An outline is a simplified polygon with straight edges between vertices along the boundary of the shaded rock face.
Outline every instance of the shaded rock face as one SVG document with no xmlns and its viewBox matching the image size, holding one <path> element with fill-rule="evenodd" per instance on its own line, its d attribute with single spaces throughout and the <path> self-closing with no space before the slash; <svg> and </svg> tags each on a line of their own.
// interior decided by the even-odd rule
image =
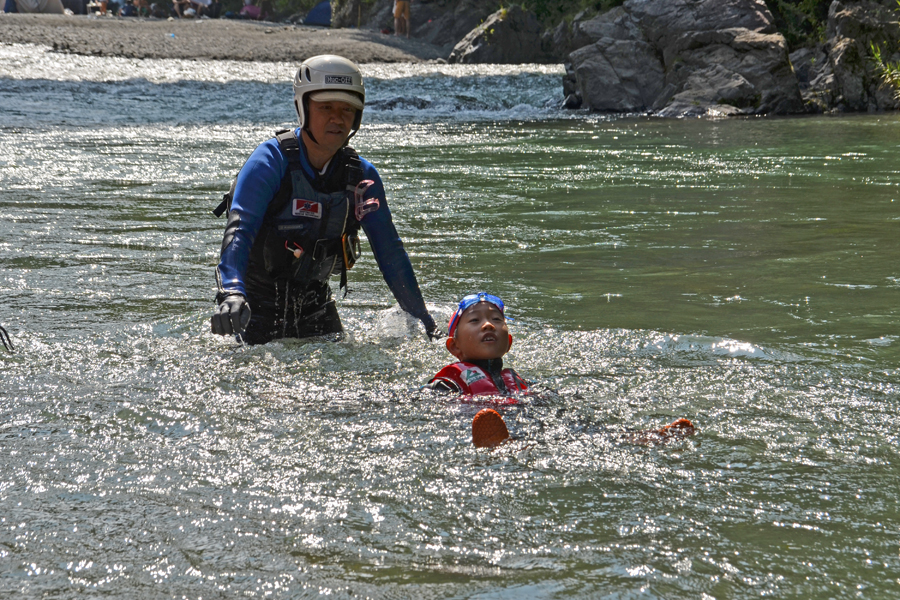
<svg viewBox="0 0 900 600">
<path fill-rule="evenodd" d="M 813 112 L 827 112 L 835 105 L 835 91 L 834 74 L 826 51 L 825 44 L 820 43 L 814 48 L 801 48 L 791 53 L 789 57 L 796 74 L 801 93 L 808 111 Z"/>
<path fill-rule="evenodd" d="M 775 33 L 772 16 L 763 0 L 628 0 L 624 6 L 627 11 L 640 25 L 648 39 L 657 47 L 665 48 L 670 46 L 686 33 L 695 32 L 706 32 L 724 29 L 742 28 L 763 33 Z"/>
<path fill-rule="evenodd" d="M 646 39 L 636 22 L 622 7 L 617 7 L 593 19 L 584 20 L 584 12 L 577 14 L 570 24 L 565 21 L 561 22 L 555 29 L 546 31 L 542 36 L 542 46 L 545 52 L 558 58 L 560 62 L 565 61 L 571 52 L 592 44 L 605 37 L 621 40 L 636 39 Z"/>
<path fill-rule="evenodd" d="M 413 0 L 410 7 L 410 31 L 411 37 L 443 48 L 444 56 L 448 56 L 455 44 L 483 22 L 494 12 L 500 8 L 500 0 Z M 362 12 L 364 27 L 371 30 L 393 30 L 394 25 L 393 10 L 393 0 L 377 0 L 371 4 L 363 2 Z M 360 0 L 339 0 L 339 2 L 348 2 Z M 355 26 L 355 22 L 343 26 Z"/>
<path fill-rule="evenodd" d="M 821 79 L 811 84 L 814 96 L 828 106 L 841 110 L 860 111 L 872 111 L 899 108 L 892 89 L 881 84 L 871 60 L 870 44 L 876 44 L 884 48 L 898 48 L 900 44 L 900 30 L 895 12 L 875 2 L 865 0 L 856 2 L 835 0 L 829 8 L 825 49 L 829 59 L 830 75 L 826 70 Z M 899 58 L 895 55 L 889 58 L 893 63 Z"/>
<path fill-rule="evenodd" d="M 481 24 L 464 37 L 454 48 L 447 61 L 451 63 L 498 63 L 505 64 L 528 63 L 548 63 L 555 62 L 554 57 L 546 53 L 541 46 L 542 27 L 533 13 L 524 10 L 516 4 L 507 9 L 502 9 L 492 14 Z"/>
<path fill-rule="evenodd" d="M 556 32 L 558 40 L 575 45 L 591 41 L 569 54 L 565 87 L 568 93 L 566 105 L 622 112 L 652 112 L 665 116 L 754 114 L 803 112 L 804 107 L 797 80 L 790 63 L 784 38 L 775 32 L 771 15 L 762 0 L 628 0 L 624 5 L 588 21 L 574 23 L 568 33 Z"/>
<path fill-rule="evenodd" d="M 360 0 L 343 0 L 340 2 L 332 2 L 332 27 L 339 28 L 343 28 L 356 27 L 360 13 L 361 4 Z"/>
<path fill-rule="evenodd" d="M 500 0 L 492 1 L 464 0 L 456 4 L 453 10 L 447 10 L 438 2 L 426 3 L 412 2 L 412 35 L 430 43 L 451 49 L 470 32 L 484 22 L 489 16 L 500 8 Z"/>
<path fill-rule="evenodd" d="M 689 32 L 675 40 L 664 52 L 667 87 L 675 92 L 661 114 L 674 115 L 718 114 L 725 110 L 728 114 L 782 114 L 805 112 L 797 80 L 788 57 L 786 41 L 782 35 L 762 33 L 742 28 L 732 28 L 715 31 Z"/>
<path fill-rule="evenodd" d="M 587 106 L 594 110 L 621 112 L 647 111 L 656 108 L 665 86 L 665 75 L 663 66 L 650 43 L 639 40 L 619 40 L 606 37 L 593 44 L 575 51 L 570 55 L 575 79 L 574 93 Z"/>
</svg>

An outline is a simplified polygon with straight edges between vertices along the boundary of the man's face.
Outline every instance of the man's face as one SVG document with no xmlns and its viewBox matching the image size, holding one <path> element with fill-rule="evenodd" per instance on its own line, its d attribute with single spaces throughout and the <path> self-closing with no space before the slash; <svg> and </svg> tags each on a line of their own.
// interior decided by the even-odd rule
<svg viewBox="0 0 900 600">
<path fill-rule="evenodd" d="M 319 146 L 333 155 L 343 146 L 350 132 L 355 119 L 357 110 L 347 103 L 339 101 L 332 101 L 318 102 L 310 100 L 309 105 L 308 126 Z"/>
<path fill-rule="evenodd" d="M 503 315 L 496 306 L 488 302 L 479 302 L 466 310 L 459 319 L 454 337 L 447 339 L 447 347 L 450 352 L 459 359 L 464 361 L 494 359 L 502 357 L 510 348 L 511 341 L 507 324 Z"/>
</svg>

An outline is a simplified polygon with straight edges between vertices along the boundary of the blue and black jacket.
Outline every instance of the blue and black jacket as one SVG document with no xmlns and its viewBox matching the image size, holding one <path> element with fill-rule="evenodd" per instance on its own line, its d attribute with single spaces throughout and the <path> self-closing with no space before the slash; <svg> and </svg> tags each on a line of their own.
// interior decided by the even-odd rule
<svg viewBox="0 0 900 600">
<path fill-rule="evenodd" d="M 242 293 L 253 307 L 252 289 L 248 290 L 248 270 L 252 270 L 253 284 L 258 283 L 262 274 L 274 287 L 276 279 L 287 275 L 269 269 L 268 278 L 264 275 L 269 261 L 264 260 L 261 238 L 267 238 L 274 227 L 272 209 L 273 200 L 284 195 L 294 176 L 293 188 L 306 187 L 314 190 L 313 194 L 338 196 L 345 191 L 343 178 L 335 176 L 343 167 L 340 151 L 320 174 L 310 165 L 303 142 L 299 141 L 299 151 L 294 169 L 290 170 L 290 160 L 275 137 L 257 146 L 236 177 L 217 273 L 222 293 Z M 374 181 L 365 196 L 379 199 L 380 208 L 363 216 L 359 224 L 365 233 L 386 283 L 402 309 L 422 321 L 427 331 L 434 331 L 435 325 L 425 306 L 411 263 L 393 223 L 380 176 L 372 164 L 360 157 L 361 178 Z M 290 258 L 292 246 L 288 244 L 277 256 Z M 296 280 L 310 275 L 295 272 L 290 277 Z M 279 210 L 290 218 L 291 206 Z M 294 207 L 294 216 L 303 211 L 303 206 Z M 300 128 L 293 131 L 295 139 L 300 140 Z M 351 207 L 347 218 L 355 224 Z M 271 246 L 271 240 L 265 244 Z"/>
</svg>

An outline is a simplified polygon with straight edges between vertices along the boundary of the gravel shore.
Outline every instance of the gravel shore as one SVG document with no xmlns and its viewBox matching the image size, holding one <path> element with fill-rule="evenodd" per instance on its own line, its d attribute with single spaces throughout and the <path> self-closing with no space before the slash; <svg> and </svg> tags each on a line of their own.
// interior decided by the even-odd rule
<svg viewBox="0 0 900 600">
<path fill-rule="evenodd" d="M 308 57 L 321 54 L 339 54 L 359 63 L 386 62 L 420 62 L 445 58 L 437 47 L 414 39 L 407 39 L 361 29 L 335 29 L 227 19 L 200 19 L 160 20 L 156 19 L 38 14 L 0 13 L 0 44 L 33 44 L 47 46 L 59 51 L 77 54 L 141 58 L 209 59 L 278 62 L 299 62 Z"/>
</svg>

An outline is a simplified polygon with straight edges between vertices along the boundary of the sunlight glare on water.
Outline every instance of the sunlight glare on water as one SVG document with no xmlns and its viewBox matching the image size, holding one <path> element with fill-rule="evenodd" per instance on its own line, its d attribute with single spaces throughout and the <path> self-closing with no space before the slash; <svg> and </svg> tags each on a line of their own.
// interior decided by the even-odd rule
<svg viewBox="0 0 900 600">
<path fill-rule="evenodd" d="M 900 260 L 896 114 L 782 119 L 678 120 L 602 116 L 560 111 L 562 66 L 366 65 L 370 103 L 354 146 L 380 169 L 391 209 L 433 316 L 444 326 L 461 295 L 481 288 L 504 297 L 515 343 L 506 358 L 538 391 L 519 407 L 501 408 L 515 441 L 491 452 L 471 446 L 471 419 L 484 404 L 463 402 L 419 389 L 451 356 L 396 307 L 368 250 L 350 275 L 351 294 L 338 301 L 347 336 L 340 342 L 286 340 L 249 348 L 208 333 L 223 222 L 210 214 L 251 150 L 289 122 L 292 65 L 77 57 L 28 46 L 0 46 L 0 322 L 11 334 L 16 353 L 0 350 L 3 408 L 0 430 L 0 596 L 38 597 L 513 598 L 743 598 L 894 597 L 898 589 L 898 302 Z M 622 432 L 659 427 L 683 416 L 696 422 L 697 435 L 666 447 L 626 444 Z"/>
</svg>

